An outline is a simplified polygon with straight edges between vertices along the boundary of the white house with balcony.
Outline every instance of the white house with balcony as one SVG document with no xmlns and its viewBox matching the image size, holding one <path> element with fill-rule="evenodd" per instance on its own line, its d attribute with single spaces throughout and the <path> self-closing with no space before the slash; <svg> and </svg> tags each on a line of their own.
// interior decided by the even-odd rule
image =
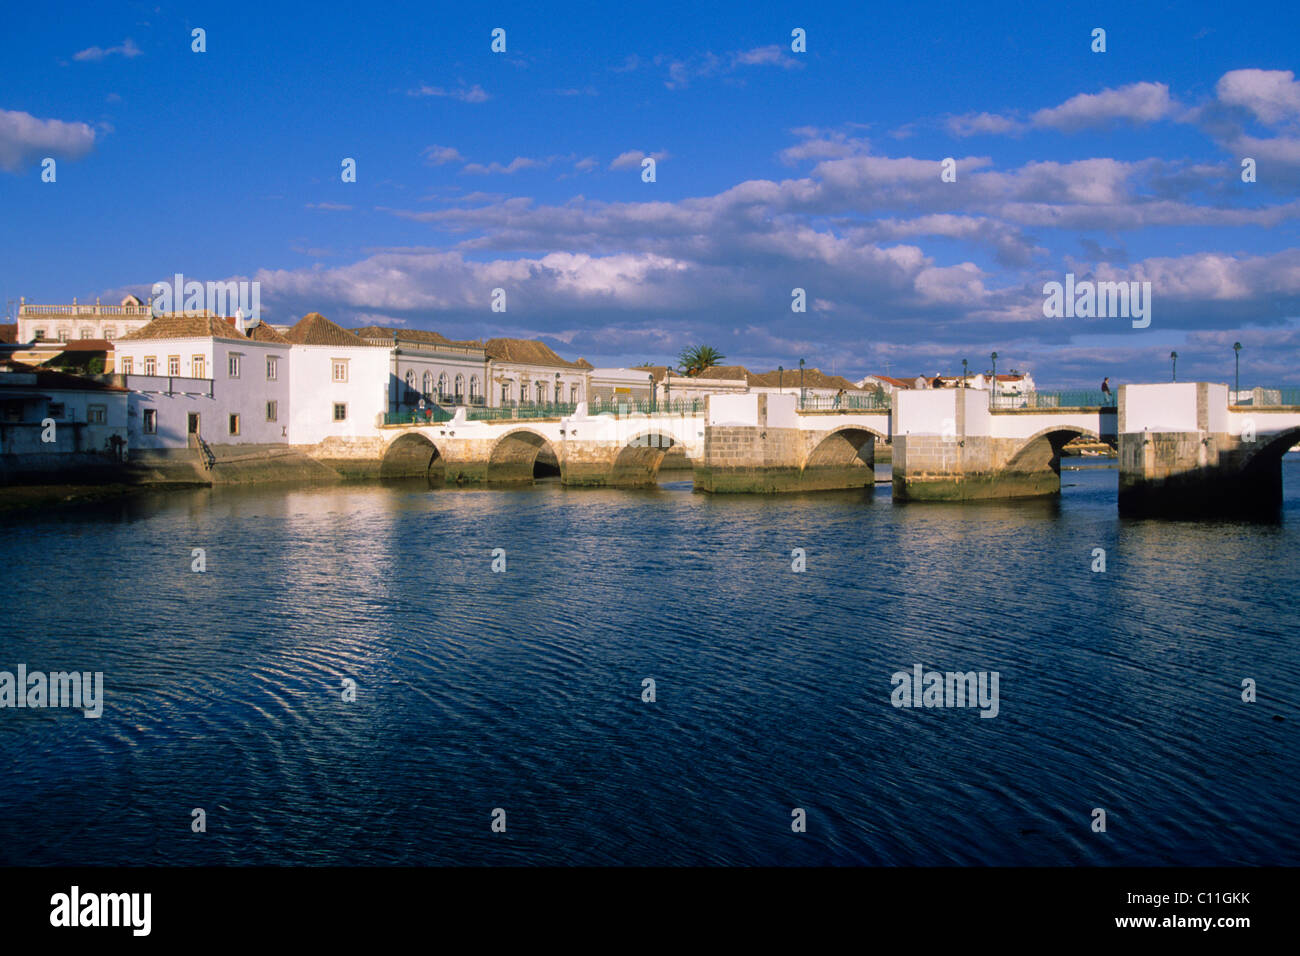
<svg viewBox="0 0 1300 956">
<path fill-rule="evenodd" d="M 195 448 L 200 437 L 210 445 L 250 445 L 281 444 L 289 442 L 291 363 L 291 344 L 270 326 L 203 315 L 174 314 L 160 317 L 116 341 L 117 373 L 130 391 L 128 415 L 132 451 Z"/>
<path fill-rule="evenodd" d="M 118 461 L 124 456 L 128 440 L 128 390 L 118 385 L 14 362 L 9 371 L 0 371 L 0 481 L 12 479 L 29 480 L 41 474 L 71 473 L 84 474 L 86 470 Z"/>
<path fill-rule="evenodd" d="M 423 400 L 426 407 L 436 403 L 444 406 L 487 405 L 488 357 L 481 342 L 453 341 L 433 331 L 368 326 L 351 331 L 367 343 L 388 348 L 390 356 L 388 391 L 388 412 L 399 415 L 417 409 Z"/>
</svg>

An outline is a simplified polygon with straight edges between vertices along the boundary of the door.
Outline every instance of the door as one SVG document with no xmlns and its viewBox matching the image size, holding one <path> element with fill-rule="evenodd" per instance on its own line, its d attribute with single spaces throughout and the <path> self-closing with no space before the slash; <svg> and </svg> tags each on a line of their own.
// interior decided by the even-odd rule
<svg viewBox="0 0 1300 956">
<path fill-rule="evenodd" d="M 197 436 L 199 433 L 199 426 L 200 418 L 199 413 L 188 413 L 187 428 L 188 434 Z"/>
</svg>

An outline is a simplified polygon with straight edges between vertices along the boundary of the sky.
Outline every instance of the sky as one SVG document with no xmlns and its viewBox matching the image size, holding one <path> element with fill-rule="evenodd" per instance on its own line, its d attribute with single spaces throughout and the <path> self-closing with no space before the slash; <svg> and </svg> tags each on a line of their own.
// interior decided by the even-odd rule
<svg viewBox="0 0 1300 956">
<path fill-rule="evenodd" d="M 852 377 L 982 370 L 1029 370 L 1042 388 L 1168 380 L 1176 350 L 1179 380 L 1232 381 L 1234 341 L 1241 341 L 1241 385 L 1300 385 L 1300 8 L 1293 3 L 885 4 L 274 4 L 15 5 L 6 11 L 0 97 L 0 299 L 41 303 L 115 301 L 171 278 L 259 281 L 263 319 L 282 324 L 315 310 L 348 327 L 377 324 L 436 330 L 452 338 L 540 337 L 565 357 L 611 366 L 673 362 L 684 347 L 706 343 L 755 371 L 806 364 Z M 1151 323 L 1141 330 L 1126 318 L 1046 317 L 1044 284 L 1080 280 L 1151 282 Z M 806 312 L 792 311 L 793 289 L 804 289 Z M 356 182 L 343 182 L 344 159 L 355 160 Z M 493 289 L 505 289 L 505 311 L 493 311 Z M 496 28 L 505 30 L 505 52 L 491 50 Z M 205 52 L 194 52 L 193 30 L 204 30 Z M 54 159 L 54 182 L 43 181 L 44 159 Z M 1254 160 L 1254 182 L 1243 182 L 1244 159 Z M 645 181 L 643 158 L 654 158 L 654 182 Z"/>
</svg>

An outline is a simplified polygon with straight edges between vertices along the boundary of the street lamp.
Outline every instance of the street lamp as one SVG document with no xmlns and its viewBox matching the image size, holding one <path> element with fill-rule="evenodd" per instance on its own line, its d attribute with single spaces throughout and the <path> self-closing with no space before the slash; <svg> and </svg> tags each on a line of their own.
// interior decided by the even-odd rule
<svg viewBox="0 0 1300 956">
<path fill-rule="evenodd" d="M 654 407 L 655 397 L 655 380 L 654 375 L 652 372 L 648 377 L 649 381 L 650 395 L 650 411 L 653 413 L 655 409 Z"/>
<path fill-rule="evenodd" d="M 968 359 L 962 359 L 963 375 L 963 382 L 962 386 L 964 390 L 967 386 L 968 366 Z"/>
<path fill-rule="evenodd" d="M 555 404 L 558 406 L 561 402 L 562 395 L 561 388 L 561 373 L 557 371 L 555 374 Z"/>
<path fill-rule="evenodd" d="M 998 353 L 994 350 L 991 354 L 992 366 L 991 399 L 991 405 L 996 403 L 997 382 L 996 367 L 996 361 L 998 357 Z"/>
<path fill-rule="evenodd" d="M 1176 362 L 1179 354 L 1175 351 L 1171 351 L 1170 355 L 1171 361 L 1171 381 L 1176 382 Z"/>
<path fill-rule="evenodd" d="M 799 362 L 800 374 L 800 386 L 799 384 L 800 397 L 799 404 L 802 409 L 805 400 L 804 395 L 804 388 L 803 384 L 804 378 L 804 373 L 805 361 L 802 357 Z"/>
<path fill-rule="evenodd" d="M 1237 394 L 1234 398 L 1234 402 L 1239 402 L 1239 395 L 1240 391 L 1239 380 L 1239 356 L 1242 346 L 1239 341 L 1233 344 L 1235 367 L 1235 386 L 1234 390 Z"/>
<path fill-rule="evenodd" d="M 780 394 L 783 390 L 783 366 L 778 365 L 778 391 Z"/>
</svg>

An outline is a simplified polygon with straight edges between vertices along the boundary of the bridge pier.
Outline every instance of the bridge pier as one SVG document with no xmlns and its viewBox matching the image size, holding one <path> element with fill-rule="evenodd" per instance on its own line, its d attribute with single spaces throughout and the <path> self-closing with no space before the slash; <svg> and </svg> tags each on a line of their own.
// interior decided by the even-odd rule
<svg viewBox="0 0 1300 956">
<path fill-rule="evenodd" d="M 1255 435 L 1256 428 L 1265 427 L 1265 412 L 1258 423 L 1251 423 L 1249 412 L 1234 414 L 1228 407 L 1228 386 L 1210 383 L 1173 383 L 1120 386 L 1119 486 L 1118 499 L 1120 514 L 1132 516 L 1169 516 L 1240 515 L 1275 512 L 1282 502 L 1281 455 L 1297 440 L 1294 431 L 1265 436 Z"/>
<path fill-rule="evenodd" d="M 822 430 L 806 427 L 796 412 L 796 395 L 753 393 L 733 396 L 710 396 L 707 403 L 703 458 L 695 470 L 695 489 L 711 493 L 773 493 L 852 489 L 874 486 L 874 435 L 863 427 L 852 426 Z"/>
<path fill-rule="evenodd" d="M 893 433 L 892 489 L 895 501 L 955 501 L 1046 496 L 1060 493 L 1060 453 L 1064 445 L 1077 435 L 1114 436 L 1115 410 L 1108 407 L 990 408 L 988 391 L 969 389 L 938 389 L 903 393 L 897 396 L 891 424 Z"/>
</svg>

